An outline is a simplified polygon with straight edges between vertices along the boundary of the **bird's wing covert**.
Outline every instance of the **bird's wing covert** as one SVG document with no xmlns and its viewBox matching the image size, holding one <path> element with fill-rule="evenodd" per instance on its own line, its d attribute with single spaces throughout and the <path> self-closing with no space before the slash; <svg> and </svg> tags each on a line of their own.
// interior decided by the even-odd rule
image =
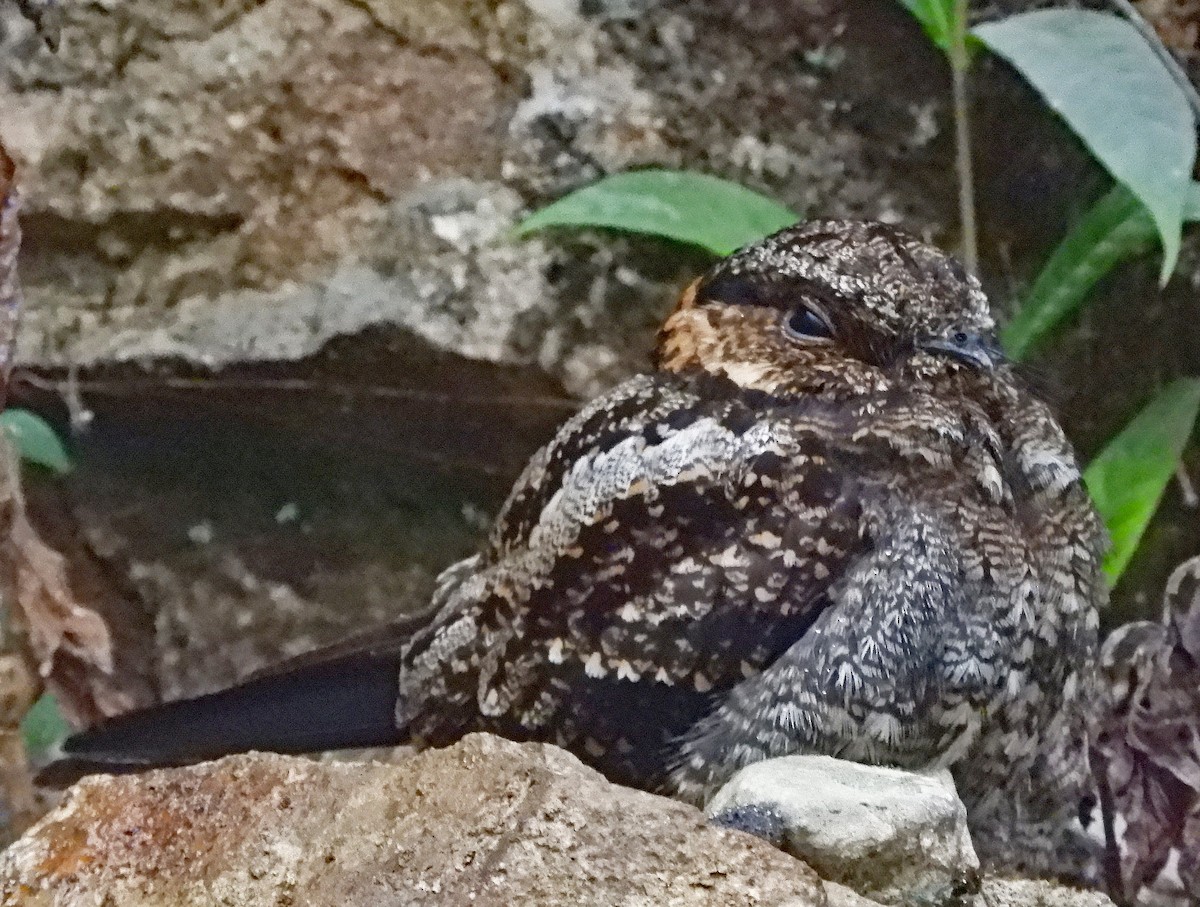
<svg viewBox="0 0 1200 907">
<path fill-rule="evenodd" d="M 596 746 L 644 749 L 629 734 L 670 735 L 711 707 L 712 696 L 761 669 L 804 632 L 823 605 L 823 592 L 858 545 L 858 485 L 832 437 L 842 435 L 838 413 L 798 412 L 764 395 L 749 394 L 722 380 L 658 375 L 634 379 L 580 411 L 532 461 L 509 498 L 480 569 L 452 594 L 435 624 L 410 650 L 401 682 L 401 720 L 411 721 L 415 735 L 434 740 L 463 732 L 462 718 L 478 710 L 473 723 L 519 736 L 586 734 Z M 422 714 L 421 701 L 438 702 L 448 696 L 463 708 L 450 728 L 443 715 Z"/>
</svg>

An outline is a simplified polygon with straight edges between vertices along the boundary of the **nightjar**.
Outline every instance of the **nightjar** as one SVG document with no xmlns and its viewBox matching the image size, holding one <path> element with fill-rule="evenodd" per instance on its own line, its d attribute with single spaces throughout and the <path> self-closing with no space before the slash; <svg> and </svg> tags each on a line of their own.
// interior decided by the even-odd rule
<svg viewBox="0 0 1200 907">
<path fill-rule="evenodd" d="M 742 765 L 802 751 L 909 767 L 948 766 L 954 774 L 981 854 L 1001 863 L 1025 858 L 1076 811 L 1086 769 L 1083 705 L 1093 688 L 1103 532 L 1083 487 L 1073 451 L 1048 408 L 1021 383 L 998 349 L 986 296 L 953 258 L 884 224 L 819 220 L 787 229 L 731 255 L 689 286 L 661 329 L 654 373 L 633 378 L 583 408 L 529 461 L 481 552 L 444 572 L 429 615 L 224 691 L 111 721 L 68 741 L 76 770 L 181 762 L 253 746 L 288 751 L 401 741 L 438 747 L 475 730 L 564 745 L 615 780 L 702 803 Z"/>
</svg>

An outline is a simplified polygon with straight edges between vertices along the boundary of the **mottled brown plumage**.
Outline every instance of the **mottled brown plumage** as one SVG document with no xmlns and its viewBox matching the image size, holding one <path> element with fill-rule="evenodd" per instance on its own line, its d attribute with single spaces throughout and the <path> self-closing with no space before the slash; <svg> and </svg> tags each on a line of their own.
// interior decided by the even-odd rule
<svg viewBox="0 0 1200 907">
<path fill-rule="evenodd" d="M 1023 387 L 998 351 L 985 296 L 952 258 L 891 228 L 871 223 L 815 222 L 783 231 L 726 259 L 690 287 L 662 329 L 655 373 L 630 380 L 587 406 L 531 462 L 518 480 L 483 552 L 444 574 L 432 619 L 399 650 L 398 735 L 420 745 L 443 745 L 474 729 L 563 744 L 617 780 L 702 802 L 741 765 L 784 753 L 815 752 L 912 767 L 950 766 L 966 801 L 980 850 L 1007 862 L 1038 852 L 1074 810 L 1084 770 L 1081 709 L 1095 654 L 1102 536 L 1069 445 L 1048 409 Z M 119 753 L 122 738 L 100 734 L 90 752 Z"/>
<path fill-rule="evenodd" d="M 1025 390 L 997 351 L 985 296 L 950 257 L 882 225 L 824 222 L 790 229 L 727 259 L 689 289 L 661 332 L 658 374 L 630 381 L 586 408 L 534 459 L 515 488 L 487 548 L 460 583 L 447 584 L 439 617 L 409 650 L 401 675 L 400 722 L 419 740 L 440 744 L 480 725 L 513 736 L 554 740 L 581 753 L 616 778 L 701 802 L 742 764 L 789 752 L 821 751 L 857 760 L 954 769 L 983 850 L 1004 859 L 1072 811 L 1084 773 L 1080 704 L 1095 653 L 1102 536 L 1070 448 L 1048 409 Z"/>
</svg>

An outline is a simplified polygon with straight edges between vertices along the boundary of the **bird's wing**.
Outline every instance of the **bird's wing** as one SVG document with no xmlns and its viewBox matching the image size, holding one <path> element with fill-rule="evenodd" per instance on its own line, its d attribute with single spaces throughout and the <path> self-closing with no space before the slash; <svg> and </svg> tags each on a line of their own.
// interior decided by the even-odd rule
<svg viewBox="0 0 1200 907">
<path fill-rule="evenodd" d="M 767 665 L 805 632 L 827 602 L 825 592 L 865 543 L 859 534 L 864 472 L 871 472 L 853 438 L 869 416 L 825 404 L 798 406 L 743 391 L 725 380 L 657 376 L 635 379 L 583 410 L 532 462 L 510 497 L 480 571 L 460 585 L 430 629 L 415 641 L 403 661 L 399 718 L 416 738 L 438 743 L 480 726 L 518 737 L 553 740 L 583 752 L 611 774 L 644 784 L 653 764 L 625 765 L 622 754 L 642 761 L 710 709 L 717 696 Z M 879 408 L 878 431 L 894 416 L 895 406 Z"/>
<path fill-rule="evenodd" d="M 851 561 L 842 580 L 829 591 L 830 603 L 806 634 L 762 672 L 740 683 L 721 704 L 693 727 L 679 749 L 669 786 L 674 794 L 702 803 L 739 768 L 756 761 L 800 751 L 828 754 L 857 761 L 925 767 L 934 755 L 969 747 L 979 730 L 979 711 L 999 683 L 984 635 L 976 649 L 954 645 L 968 629 L 977 590 L 964 580 L 964 566 L 953 528 L 934 512 L 911 503 L 869 515 L 874 543 Z"/>
</svg>

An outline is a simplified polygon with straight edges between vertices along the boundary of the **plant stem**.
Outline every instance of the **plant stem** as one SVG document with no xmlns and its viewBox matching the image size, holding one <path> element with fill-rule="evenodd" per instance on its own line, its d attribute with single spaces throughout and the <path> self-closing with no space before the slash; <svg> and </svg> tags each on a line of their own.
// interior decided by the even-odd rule
<svg viewBox="0 0 1200 907">
<path fill-rule="evenodd" d="M 949 57 L 952 73 L 953 112 L 955 126 L 956 150 L 956 170 L 959 189 L 959 203 L 964 265 L 969 273 L 978 274 L 978 257 L 974 192 L 970 138 L 970 124 L 967 91 L 967 72 L 969 65 L 966 47 L 967 0 L 955 0 L 953 30 Z"/>
</svg>

